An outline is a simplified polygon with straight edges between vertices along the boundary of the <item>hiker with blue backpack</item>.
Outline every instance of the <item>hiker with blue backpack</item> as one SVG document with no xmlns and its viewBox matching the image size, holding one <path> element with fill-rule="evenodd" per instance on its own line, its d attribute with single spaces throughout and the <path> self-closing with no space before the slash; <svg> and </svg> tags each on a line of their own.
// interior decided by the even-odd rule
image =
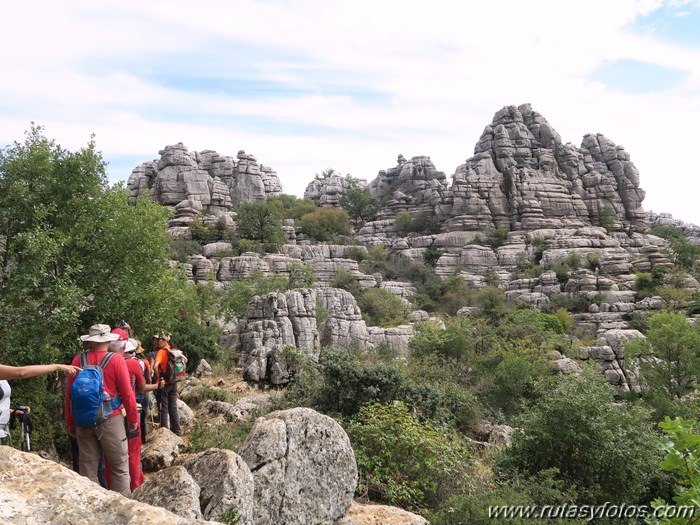
<svg viewBox="0 0 700 525">
<path fill-rule="evenodd" d="M 90 344 L 89 350 L 73 357 L 72 365 L 82 368 L 75 376 L 68 379 L 66 390 L 65 414 L 69 435 L 76 437 L 80 453 L 79 473 L 98 484 L 97 470 L 102 451 L 110 465 L 112 476 L 111 489 L 127 497 L 131 495 L 128 456 L 127 431 L 132 434 L 139 431 L 137 409 L 126 363 L 123 356 L 108 351 L 109 343 L 119 339 L 119 334 L 112 334 L 109 325 L 99 324 L 90 327 L 89 333 L 79 338 Z M 124 421 L 125 416 L 127 421 L 126 429 Z"/>
<path fill-rule="evenodd" d="M 154 362 L 155 380 L 156 384 L 163 378 L 165 385 L 160 392 L 159 406 L 160 426 L 169 429 L 178 436 L 182 435 L 177 405 L 178 395 L 177 382 L 184 374 L 186 359 L 181 350 L 173 348 L 170 343 L 170 333 L 161 331 L 154 335 L 155 340 L 156 356 Z"/>
</svg>

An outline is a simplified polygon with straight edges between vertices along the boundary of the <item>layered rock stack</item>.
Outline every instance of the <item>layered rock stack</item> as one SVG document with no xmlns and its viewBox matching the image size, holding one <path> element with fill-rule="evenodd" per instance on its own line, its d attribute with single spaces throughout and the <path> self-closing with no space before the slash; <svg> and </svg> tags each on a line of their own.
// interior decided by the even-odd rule
<svg viewBox="0 0 700 525">
<path fill-rule="evenodd" d="M 131 198 L 135 199 L 148 192 L 152 198 L 163 205 L 175 206 L 184 201 L 196 202 L 204 208 L 221 211 L 228 211 L 245 201 L 262 200 L 272 195 L 282 194 L 282 187 L 275 171 L 258 163 L 255 157 L 242 151 L 238 152 L 236 159 L 221 155 L 214 151 L 191 152 L 181 143 L 167 146 L 159 152 L 160 159 L 143 163 L 134 169 L 127 183 Z"/>
</svg>

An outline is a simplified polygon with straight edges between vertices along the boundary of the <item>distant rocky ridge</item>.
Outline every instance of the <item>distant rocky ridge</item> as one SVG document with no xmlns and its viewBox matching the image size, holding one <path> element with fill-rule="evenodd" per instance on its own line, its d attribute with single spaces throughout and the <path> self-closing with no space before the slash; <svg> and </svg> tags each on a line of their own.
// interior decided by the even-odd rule
<svg viewBox="0 0 700 525">
<path fill-rule="evenodd" d="M 276 172 L 270 168 L 258 163 L 256 158 L 240 150 L 235 158 L 221 155 L 215 151 L 189 152 L 181 142 L 175 145 L 167 146 L 159 152 L 160 159 L 143 163 L 135 168 L 126 184 L 132 198 L 137 198 L 148 191 L 153 199 L 164 205 L 174 206 L 184 201 L 196 202 L 205 207 L 223 210 L 229 210 L 236 207 L 245 201 L 263 200 L 269 196 L 281 194 L 282 188 Z"/>
<path fill-rule="evenodd" d="M 373 181 L 355 180 L 383 202 L 377 218 L 353 233 L 354 253 L 379 244 L 392 256 L 422 262 L 428 250 L 438 255 L 434 272 L 442 279 L 459 274 L 476 290 L 495 280 L 508 297 L 544 309 L 553 302 L 585 301 L 587 305 L 574 316 L 580 326 L 588 330 L 597 344 L 582 350 L 579 360 L 597 360 L 609 381 L 622 393 L 632 388 L 620 344 L 609 342 L 629 334 L 631 315 L 652 312 L 665 306 L 659 297 L 640 299 L 634 289 L 635 273 L 671 265 L 665 240 L 648 233 L 649 226 L 670 224 L 682 228 L 688 238 L 700 244 L 700 228 L 673 220 L 668 214 L 646 214 L 641 206 L 645 195 L 639 184 L 639 173 L 624 149 L 600 134 L 585 135 L 580 148 L 565 142 L 544 118 L 528 105 L 503 107 L 484 130 L 472 156 L 455 170 L 451 183 L 444 172 L 438 170 L 428 156 L 398 157 L 396 166 L 379 172 Z M 224 343 L 239 354 L 246 379 L 283 385 L 293 375 L 293 361 L 284 349 L 294 345 L 313 361 L 318 355 L 318 345 L 372 347 L 384 342 L 398 357 L 406 357 L 414 323 L 430 316 L 419 310 L 409 316 L 411 323 L 394 329 L 367 326 L 352 294 L 331 287 L 336 274 L 341 268 L 355 277 L 360 288 L 384 287 L 407 302 L 416 289 L 409 282 L 385 281 L 380 274 L 363 274 L 347 246 L 312 243 L 292 219 L 283 225 L 287 240 L 277 253 L 231 255 L 233 245 L 221 241 L 203 246 L 201 253 L 190 256 L 185 266 L 189 279 L 201 283 L 214 279 L 221 288 L 257 269 L 266 274 L 288 272 L 293 261 L 311 265 L 319 279 L 314 290 L 299 290 L 257 298 L 250 305 L 247 317 L 227 327 Z M 235 206 L 245 200 L 259 200 L 282 192 L 276 173 L 241 151 L 235 159 L 209 151 L 191 153 L 181 144 L 163 149 L 160 160 L 138 165 L 127 183 L 133 199 L 149 191 L 152 198 L 176 211 L 169 224 L 171 235 L 187 239 L 192 234 L 187 226 L 196 220 L 236 227 Z M 335 175 L 311 181 L 304 195 L 320 206 L 337 206 L 350 185 L 348 178 Z M 400 211 L 429 218 L 431 230 L 406 234 L 397 230 L 393 222 Z M 574 259 L 580 261 L 565 277 L 552 270 L 558 263 Z M 577 365 L 563 356 L 553 356 L 553 364 L 564 371 Z M 492 244 L 484 239 L 497 228 L 506 234 L 502 243 Z M 540 267 L 539 275 L 523 275 L 523 266 Z M 317 303 L 328 314 L 322 322 L 317 321 Z M 685 286 L 696 291 L 700 285 L 689 277 Z"/>
</svg>

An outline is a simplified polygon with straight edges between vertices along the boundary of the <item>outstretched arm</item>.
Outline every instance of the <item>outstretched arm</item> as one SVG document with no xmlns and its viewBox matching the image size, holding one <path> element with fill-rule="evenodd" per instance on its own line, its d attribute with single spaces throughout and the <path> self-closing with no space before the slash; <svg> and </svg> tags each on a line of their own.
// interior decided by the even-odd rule
<svg viewBox="0 0 700 525">
<path fill-rule="evenodd" d="M 0 380 L 24 379 L 60 371 L 72 376 L 75 375 L 80 368 L 72 365 L 56 364 L 49 364 L 47 365 L 32 365 L 16 367 L 5 365 L 0 365 Z"/>
</svg>

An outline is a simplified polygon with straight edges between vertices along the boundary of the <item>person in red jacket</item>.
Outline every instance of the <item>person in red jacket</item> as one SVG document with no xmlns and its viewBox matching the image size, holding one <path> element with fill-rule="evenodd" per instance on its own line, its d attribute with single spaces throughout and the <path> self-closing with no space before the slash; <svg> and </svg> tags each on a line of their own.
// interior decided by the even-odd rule
<svg viewBox="0 0 700 525">
<path fill-rule="evenodd" d="M 120 355 L 114 355 L 103 371 L 104 390 L 113 398 L 119 397 L 123 405 L 113 410 L 105 421 L 92 428 L 77 427 L 71 411 L 70 392 L 75 377 L 68 377 L 65 400 L 65 417 L 69 435 L 76 437 L 80 453 L 79 473 L 98 484 L 97 470 L 102 451 L 112 468 L 112 484 L 111 489 L 127 497 L 131 495 L 128 462 L 128 450 L 123 411 L 125 410 L 129 433 L 138 432 L 138 414 L 134 394 L 131 388 L 128 369 L 124 358 Z M 88 364 L 99 365 L 107 353 L 110 342 L 119 339 L 118 334 L 112 334 L 108 325 L 98 324 L 90 327 L 89 333 L 80 337 L 82 341 L 89 343 L 90 347 L 87 352 Z M 73 357 L 72 366 L 79 366 L 81 353 Z"/>
<path fill-rule="evenodd" d="M 109 350 L 124 357 L 129 374 L 130 385 L 135 395 L 140 392 L 149 391 L 163 386 L 163 381 L 159 384 L 146 385 L 142 369 L 135 356 L 135 352 L 137 345 L 135 339 L 120 339 L 109 344 Z M 128 446 L 130 485 L 131 492 L 143 484 L 144 480 L 143 472 L 141 466 L 141 447 L 142 443 L 140 430 L 135 432 L 127 432 Z M 106 475 L 108 488 L 112 483 L 111 467 L 107 461 Z M 112 333 L 122 336 L 117 327 Z"/>
</svg>

